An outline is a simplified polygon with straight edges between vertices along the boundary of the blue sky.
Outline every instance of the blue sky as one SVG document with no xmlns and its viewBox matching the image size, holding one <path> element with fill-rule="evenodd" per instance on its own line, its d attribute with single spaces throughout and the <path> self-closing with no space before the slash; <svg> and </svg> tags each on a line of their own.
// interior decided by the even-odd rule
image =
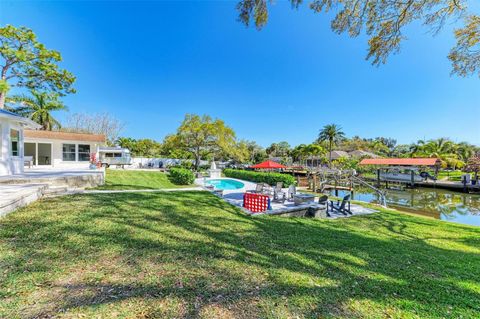
<svg viewBox="0 0 480 319">
<path fill-rule="evenodd" d="M 47 47 L 60 51 L 64 59 L 62 65 L 77 76 L 77 94 L 64 98 L 71 112 L 110 112 L 126 123 L 123 136 L 162 140 L 165 135 L 174 132 L 186 113 L 208 114 L 222 119 L 236 131 L 239 138 L 254 140 L 263 145 L 285 140 L 294 145 L 313 141 L 324 124 L 335 123 L 341 125 L 348 136 L 376 137 L 381 136 L 396 138 L 401 143 L 409 143 L 421 139 L 448 137 L 456 141 L 466 141 L 480 145 L 480 81 L 477 77 L 461 78 L 450 76 L 451 66 L 446 57 L 454 42 L 451 25 L 434 38 L 419 26 L 410 26 L 400 54 L 391 57 L 387 65 L 373 67 L 366 59 L 366 37 L 353 38 L 330 31 L 330 15 L 315 14 L 305 5 L 298 11 L 292 10 L 287 2 L 281 0 L 271 7 L 269 24 L 261 31 L 246 27 L 236 20 L 235 1 L 114 2 L 68 1 L 46 2 L 15 2 L 1 1 L 0 6 L 0 22 L 31 27 Z"/>
</svg>

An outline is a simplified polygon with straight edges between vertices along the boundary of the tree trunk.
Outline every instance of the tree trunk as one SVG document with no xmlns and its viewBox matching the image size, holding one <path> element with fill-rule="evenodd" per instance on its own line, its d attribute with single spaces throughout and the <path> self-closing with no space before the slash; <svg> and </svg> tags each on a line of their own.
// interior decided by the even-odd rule
<svg viewBox="0 0 480 319">
<path fill-rule="evenodd" d="M 334 141 L 330 140 L 329 143 L 329 168 L 331 168 L 332 164 L 332 142 Z"/>
<path fill-rule="evenodd" d="M 198 149 L 195 153 L 195 163 L 194 165 L 195 171 L 198 171 L 199 166 L 200 162 L 200 152 Z"/>
<path fill-rule="evenodd" d="M 4 109 L 4 107 L 6 96 L 6 92 L 0 92 L 0 109 Z"/>
</svg>

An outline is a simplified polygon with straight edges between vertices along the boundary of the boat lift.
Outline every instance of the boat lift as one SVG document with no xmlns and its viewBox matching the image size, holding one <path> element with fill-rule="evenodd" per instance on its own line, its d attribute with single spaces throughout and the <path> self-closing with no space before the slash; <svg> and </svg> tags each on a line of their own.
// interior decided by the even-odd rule
<svg viewBox="0 0 480 319">
<path fill-rule="evenodd" d="M 353 198 L 355 185 L 359 185 L 367 187 L 374 191 L 379 196 L 380 205 L 386 207 L 387 205 L 385 193 L 381 190 L 373 185 L 358 177 L 355 170 L 343 170 L 331 168 L 319 167 L 309 170 L 309 181 L 310 189 L 316 192 L 323 192 L 327 190 L 334 190 L 335 196 L 338 196 L 338 190 L 344 190 L 349 191 Z"/>
</svg>

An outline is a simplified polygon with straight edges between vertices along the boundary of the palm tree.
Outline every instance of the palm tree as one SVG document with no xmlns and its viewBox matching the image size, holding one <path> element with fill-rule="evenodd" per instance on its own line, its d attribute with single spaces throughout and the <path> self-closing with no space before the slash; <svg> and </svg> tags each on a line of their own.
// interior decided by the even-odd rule
<svg viewBox="0 0 480 319">
<path fill-rule="evenodd" d="M 464 162 L 467 162 L 469 158 L 471 158 L 474 154 L 475 156 L 475 146 L 472 145 L 466 142 L 461 142 L 456 145 L 456 152 L 461 160 Z"/>
<path fill-rule="evenodd" d="M 55 93 L 50 93 L 34 91 L 31 91 L 31 96 L 23 95 L 15 95 L 7 98 L 6 100 L 8 108 L 19 115 L 29 118 L 41 125 L 43 130 L 51 130 L 54 128 L 61 128 L 61 124 L 51 114 L 52 111 L 67 110 L 67 107 L 59 99 L 59 95 Z"/>
<path fill-rule="evenodd" d="M 428 141 L 419 146 L 414 154 L 416 156 L 434 157 L 440 159 L 444 168 L 449 166 L 455 168 L 459 165 L 463 164 L 463 162 L 459 160 L 459 157 L 456 152 L 456 147 L 453 142 L 446 138 L 441 138 L 437 139 Z"/>
<path fill-rule="evenodd" d="M 325 125 L 322 130 L 320 130 L 318 137 L 318 142 L 328 141 L 329 145 L 329 165 L 331 168 L 332 156 L 332 149 L 334 144 L 340 141 L 344 138 L 345 135 L 341 127 L 335 124 L 328 124 L 330 125 Z"/>
</svg>

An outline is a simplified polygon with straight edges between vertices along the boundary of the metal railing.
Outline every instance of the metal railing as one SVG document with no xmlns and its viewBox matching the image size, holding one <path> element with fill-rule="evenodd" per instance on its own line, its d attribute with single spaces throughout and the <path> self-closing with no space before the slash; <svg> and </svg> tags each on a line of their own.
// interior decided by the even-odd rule
<svg viewBox="0 0 480 319">
<path fill-rule="evenodd" d="M 386 197 L 385 193 L 376 187 L 363 180 L 362 179 L 352 175 L 351 177 L 352 181 L 362 185 L 368 187 L 373 190 L 379 195 L 381 204 L 383 207 L 387 207 L 387 204 Z"/>
</svg>

